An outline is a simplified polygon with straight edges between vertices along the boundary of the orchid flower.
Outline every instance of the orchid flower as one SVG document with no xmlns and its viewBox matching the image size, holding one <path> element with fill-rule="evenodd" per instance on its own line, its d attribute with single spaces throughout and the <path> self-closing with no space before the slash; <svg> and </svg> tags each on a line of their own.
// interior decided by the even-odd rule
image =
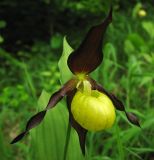
<svg viewBox="0 0 154 160">
<path fill-rule="evenodd" d="M 69 112 L 69 121 L 72 127 L 77 131 L 79 138 L 80 146 L 83 154 L 85 154 L 85 147 L 86 135 L 88 131 L 97 131 L 104 130 L 111 127 L 115 120 L 116 115 L 115 113 L 115 109 L 122 111 L 126 114 L 127 118 L 131 123 L 140 127 L 139 121 L 136 116 L 132 113 L 126 112 L 125 108 L 122 102 L 114 95 L 105 90 L 105 89 L 88 75 L 95 70 L 101 63 L 103 59 L 102 47 L 104 35 L 107 28 L 112 20 L 112 7 L 107 16 L 101 24 L 92 27 L 87 34 L 85 38 L 79 47 L 69 55 L 67 62 L 68 66 L 70 70 L 73 74 L 72 78 L 65 83 L 60 89 L 51 96 L 47 105 L 46 108 L 29 119 L 26 126 L 25 131 L 18 135 L 11 143 L 11 144 L 15 143 L 19 141 L 33 128 L 39 125 L 43 120 L 48 110 L 56 106 L 56 105 L 62 98 L 66 96 L 68 110 Z"/>
</svg>

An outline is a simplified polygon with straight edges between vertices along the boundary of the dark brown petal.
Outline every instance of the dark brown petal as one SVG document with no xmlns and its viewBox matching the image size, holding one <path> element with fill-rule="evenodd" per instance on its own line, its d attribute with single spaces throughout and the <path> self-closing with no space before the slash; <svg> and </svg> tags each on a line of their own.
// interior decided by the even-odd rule
<svg viewBox="0 0 154 160">
<path fill-rule="evenodd" d="M 125 111 L 125 109 L 123 104 L 117 97 L 116 98 L 114 94 L 113 96 L 113 94 L 108 92 L 99 84 L 94 80 L 90 78 L 89 79 L 89 80 L 92 86 L 92 89 L 95 89 L 101 92 L 106 94 L 112 101 L 116 109 L 121 111 Z"/>
<path fill-rule="evenodd" d="M 47 106 L 44 111 L 42 111 L 31 117 L 29 121 L 27 123 L 25 131 L 17 136 L 11 143 L 11 144 L 15 143 L 19 141 L 33 128 L 39 125 L 43 120 L 45 116 L 47 111 L 49 110 L 47 109 L 53 108 L 66 94 L 67 96 L 67 93 L 75 88 L 76 84 L 76 80 L 72 79 L 73 80 L 68 81 L 60 90 L 53 94 L 49 100 L 48 104 L 47 105 Z"/>
<path fill-rule="evenodd" d="M 13 141 L 10 143 L 13 144 L 21 140 L 27 133 L 28 132 L 23 132 L 20 134 L 15 138 L 14 137 Z"/>
<path fill-rule="evenodd" d="M 90 29 L 85 38 L 81 44 L 78 49 L 77 49 L 71 53 L 68 59 L 68 65 L 71 71 L 76 74 L 77 73 L 89 73 L 96 69 L 99 66 L 103 59 L 102 46 L 103 42 L 104 34 L 109 24 L 112 20 L 112 9 L 111 7 L 109 14 L 101 24 L 94 26 Z"/>
<path fill-rule="evenodd" d="M 74 119 L 72 115 L 73 114 L 70 114 L 70 118 L 68 119 L 70 119 L 70 123 L 71 125 L 76 131 L 78 133 L 80 145 L 82 152 L 83 155 L 85 155 L 85 151 L 86 139 L 87 130 L 80 126 Z"/>
<path fill-rule="evenodd" d="M 73 90 L 75 89 L 73 88 L 75 88 L 77 84 L 77 80 L 76 79 L 72 79 L 70 80 L 64 84 L 64 86 L 58 91 L 53 94 L 50 99 L 46 108 L 47 110 L 53 107 L 57 102 L 58 101 L 59 101 L 68 93 Z"/>
<path fill-rule="evenodd" d="M 40 124 L 44 118 L 46 113 L 46 111 L 42 111 L 38 113 L 32 117 L 30 119 L 27 123 L 26 127 L 26 131 L 31 129 Z"/>
<path fill-rule="evenodd" d="M 85 155 L 85 146 L 86 138 L 87 130 L 82 127 L 75 121 L 71 112 L 71 103 L 73 98 L 76 91 L 75 89 L 74 91 L 70 92 L 68 96 L 67 97 L 67 104 L 69 112 L 69 120 L 71 125 L 76 131 L 78 133 L 80 145 L 83 155 Z"/>
<path fill-rule="evenodd" d="M 125 111 L 124 105 L 123 104 L 116 96 L 111 93 L 107 96 L 111 97 L 109 98 L 113 100 L 112 101 L 117 110 L 124 111 Z"/>
<path fill-rule="evenodd" d="M 129 121 L 133 124 L 139 127 L 140 127 L 139 121 L 137 117 L 135 117 L 137 116 L 132 113 L 128 112 L 127 111 L 126 115 Z"/>
<path fill-rule="evenodd" d="M 125 108 L 122 102 L 114 95 L 106 91 L 101 85 L 96 83 L 96 81 L 90 78 L 89 79 L 90 83 L 91 81 L 92 88 L 97 90 L 101 92 L 106 94 L 112 101 L 114 105 L 117 110 L 124 111 L 127 117 L 127 118 L 129 121 L 130 122 L 135 125 L 140 127 L 139 121 L 137 117 L 132 113 L 126 112 Z"/>
</svg>

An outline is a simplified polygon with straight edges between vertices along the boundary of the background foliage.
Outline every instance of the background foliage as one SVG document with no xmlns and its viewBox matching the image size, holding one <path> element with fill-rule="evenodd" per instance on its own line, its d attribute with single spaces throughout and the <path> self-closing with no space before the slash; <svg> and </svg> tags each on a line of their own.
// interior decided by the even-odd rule
<svg viewBox="0 0 154 160">
<path fill-rule="evenodd" d="M 86 33 L 89 27 L 101 21 L 105 16 L 110 5 L 109 2 L 100 0 L 96 1 L 88 0 L 75 1 L 61 0 L 44 0 L 32 1 L 28 0 L 23 2 L 19 0 L 1 0 L 0 4 L 0 92 L 0 160 L 36 160 L 35 156 L 38 152 L 40 146 L 31 147 L 31 143 L 36 137 L 27 136 L 23 141 L 13 146 L 9 144 L 12 138 L 16 136 L 24 127 L 26 122 L 45 102 L 38 103 L 38 98 L 44 89 L 43 99 L 47 99 L 48 95 L 45 91 L 51 93 L 60 87 L 60 73 L 58 69 L 58 61 L 62 52 L 63 37 L 67 34 L 67 39 L 72 48 L 76 48 Z M 139 117 L 142 128 L 140 129 L 128 124 L 128 123 L 123 113 L 117 112 L 117 118 L 116 123 L 112 129 L 103 132 L 95 133 L 89 133 L 87 139 L 87 146 L 88 160 L 122 160 L 126 159 L 139 160 L 152 160 L 154 157 L 154 131 L 153 127 L 154 121 L 154 85 L 154 32 L 153 1 L 137 1 L 133 0 L 127 1 L 113 0 L 113 6 L 114 10 L 113 17 L 113 22 L 108 29 L 103 49 L 104 53 L 104 60 L 102 65 L 91 75 L 96 79 L 107 89 L 122 99 L 128 111 L 131 111 Z M 67 110 L 66 112 L 65 124 L 61 124 L 61 116 L 59 121 L 63 128 L 64 135 L 67 125 Z M 72 156 L 78 148 L 77 142 L 75 140 L 73 150 L 68 153 Z M 53 128 L 57 131 L 54 117 L 53 115 L 52 122 L 49 128 Z M 59 148 L 51 147 L 52 151 L 56 154 L 60 153 Z M 40 156 L 44 155 L 42 148 L 39 152 L 40 160 L 46 159 Z M 42 139 L 48 135 L 47 130 L 42 135 Z M 62 102 L 59 107 L 63 107 L 66 105 Z M 57 160 L 51 156 L 48 160 Z M 61 137 L 64 142 L 65 135 Z M 48 148 L 48 156 L 50 153 L 50 148 Z M 60 144 L 57 139 L 55 143 Z M 48 124 L 44 122 L 44 127 Z M 59 112 L 58 108 L 55 112 Z M 63 130 L 59 129 L 59 133 Z M 53 137 L 49 138 L 52 141 Z"/>
</svg>

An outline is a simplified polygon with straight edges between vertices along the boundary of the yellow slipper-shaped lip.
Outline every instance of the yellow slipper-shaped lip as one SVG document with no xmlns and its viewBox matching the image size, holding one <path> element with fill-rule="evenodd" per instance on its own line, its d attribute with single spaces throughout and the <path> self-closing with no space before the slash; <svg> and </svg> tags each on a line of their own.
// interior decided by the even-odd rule
<svg viewBox="0 0 154 160">
<path fill-rule="evenodd" d="M 112 126 L 115 120 L 115 111 L 114 106 L 111 100 L 104 94 L 96 90 L 92 90 L 91 93 L 91 95 L 87 95 L 81 92 L 82 91 L 77 91 L 77 92 L 74 97 L 71 104 L 71 111 L 75 120 L 84 128 L 91 131 L 98 131 L 109 128 Z"/>
</svg>

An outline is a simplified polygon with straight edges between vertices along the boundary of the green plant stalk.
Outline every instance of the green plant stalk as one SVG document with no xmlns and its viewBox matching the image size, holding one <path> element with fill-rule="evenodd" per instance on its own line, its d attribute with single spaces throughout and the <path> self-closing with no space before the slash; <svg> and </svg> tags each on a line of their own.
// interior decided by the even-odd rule
<svg viewBox="0 0 154 160">
<path fill-rule="evenodd" d="M 92 156 L 93 152 L 93 146 L 94 148 L 93 143 L 94 145 L 93 141 L 95 133 L 94 135 L 93 131 L 91 134 L 90 132 L 89 140 L 89 144 L 88 151 L 90 158 Z"/>
<path fill-rule="evenodd" d="M 65 144 L 64 149 L 64 153 L 63 160 L 66 160 L 68 148 L 69 143 L 70 139 L 71 131 L 71 127 L 69 123 L 68 125 L 67 132 Z"/>
<path fill-rule="evenodd" d="M 127 83 L 126 94 L 127 92 L 126 104 L 129 109 L 130 105 L 130 73 L 128 73 L 127 78 Z"/>
<path fill-rule="evenodd" d="M 152 86 L 152 81 L 150 81 L 149 86 L 147 93 L 147 107 L 150 107 L 151 96 Z"/>
<path fill-rule="evenodd" d="M 2 133 L 1 124 L 0 125 L 0 151 L 1 159 L 4 160 L 5 158 L 5 147 L 3 141 L 4 138 Z"/>
<path fill-rule="evenodd" d="M 35 100 L 37 101 L 36 92 L 36 91 L 33 84 L 32 79 L 28 71 L 27 67 L 25 63 L 23 63 L 24 73 L 25 71 L 26 80 L 31 90 L 32 95 Z"/>
<path fill-rule="evenodd" d="M 3 56 L 10 61 L 13 65 L 17 66 L 22 69 L 24 69 L 24 72 L 27 79 L 27 82 L 31 90 L 32 94 L 35 99 L 36 100 L 37 100 L 36 93 L 34 86 L 32 82 L 32 80 L 29 73 L 28 74 L 28 70 L 27 67 L 25 63 L 21 62 L 18 60 L 17 60 L 13 57 L 9 55 L 9 53 L 4 51 L 0 49 L 1 52 L 0 52 L 2 55 Z"/>
<path fill-rule="evenodd" d="M 122 145 L 122 141 L 120 137 L 120 133 L 119 128 L 120 127 L 116 126 L 116 130 L 117 140 L 117 146 L 119 154 L 119 160 L 124 160 L 125 159 L 124 154 L 123 146 Z"/>
</svg>

